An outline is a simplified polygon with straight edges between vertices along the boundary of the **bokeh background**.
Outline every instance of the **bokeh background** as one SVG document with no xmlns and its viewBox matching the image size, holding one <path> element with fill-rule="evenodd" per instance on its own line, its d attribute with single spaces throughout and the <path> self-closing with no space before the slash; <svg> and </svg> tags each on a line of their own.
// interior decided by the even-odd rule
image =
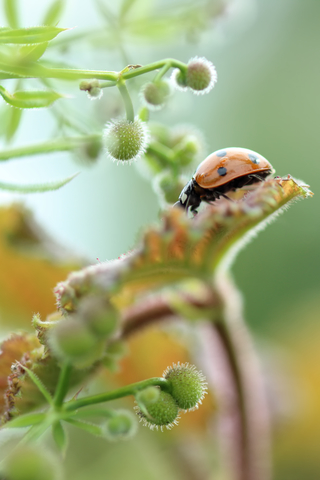
<svg viewBox="0 0 320 480">
<path fill-rule="evenodd" d="M 47 52 L 48 59 L 62 59 L 77 68 L 120 70 L 128 63 L 145 64 L 162 58 L 173 57 L 186 62 L 193 56 L 204 56 L 213 62 L 218 72 L 218 83 L 209 95 L 196 97 L 190 93 L 176 93 L 165 111 L 152 114 L 151 119 L 168 125 L 191 124 L 204 133 L 208 153 L 227 146 L 240 146 L 253 149 L 268 158 L 280 176 L 288 174 L 305 181 L 315 194 L 314 198 L 295 204 L 247 246 L 236 261 L 233 271 L 236 282 L 243 294 L 246 318 L 260 352 L 274 419 L 274 480 L 318 480 L 320 476 L 320 259 L 319 242 L 320 236 L 318 183 L 320 179 L 320 93 L 320 2 L 316 0 L 233 0 L 229 2 L 198 2 L 199 11 L 209 5 L 222 11 L 220 15 L 203 23 L 194 15 L 186 21 L 180 16 L 189 2 L 136 0 L 128 28 L 116 33 L 110 29 L 103 13 L 103 4 L 116 14 L 120 2 L 68 0 L 59 24 L 63 27 L 74 27 L 81 34 L 75 42 L 62 41 L 70 34 L 65 32 Z M 77 152 L 43 155 L 1 163 L 0 179 L 7 182 L 36 183 L 62 178 L 77 171 L 82 173 L 67 186 L 57 192 L 21 196 L 0 192 L 0 204 L 19 200 L 33 211 L 38 222 L 64 246 L 91 262 L 110 260 L 131 249 L 147 225 L 159 219 L 159 204 L 151 182 L 140 175 L 138 168 L 117 166 L 102 154 L 95 165 L 87 166 Z M 110 446 L 77 434 L 66 462 L 69 478 L 85 479 L 89 474 L 100 480 L 113 472 L 110 478 L 169 479 L 187 478 L 176 465 L 177 448 L 171 450 L 171 434 L 152 433 L 141 428 L 136 442 Z M 69 109 L 94 127 L 100 128 L 122 109 L 117 92 L 108 88 L 99 102 L 91 102 L 75 83 L 59 82 L 59 91 L 69 94 L 71 98 L 60 100 L 62 108 Z M 55 134 L 54 121 L 50 112 L 34 110 L 24 113 L 21 126 L 12 142 L 12 146 L 41 141 Z M 40 0 L 24 0 L 19 6 L 21 26 L 39 25 L 46 7 Z M 144 13 L 168 17 L 160 32 L 148 27 L 147 23 L 134 24 Z M 212 478 L 224 478 L 214 473 L 217 454 L 208 452 L 196 442 L 194 446 L 212 467 Z M 128 84 L 134 103 L 138 105 L 139 80 Z M 24 316 L 17 316 L 10 329 L 29 328 Z M 0 320 L 5 333 L 9 328 L 0 306 Z M 1 25 L 7 22 L 1 10 Z M 1 102 L 2 115 L 7 107 Z"/>
</svg>

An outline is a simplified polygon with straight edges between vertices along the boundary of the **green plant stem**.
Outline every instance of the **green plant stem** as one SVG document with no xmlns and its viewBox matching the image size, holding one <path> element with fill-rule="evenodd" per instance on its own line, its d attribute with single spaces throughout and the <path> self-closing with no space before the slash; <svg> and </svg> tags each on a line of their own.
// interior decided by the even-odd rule
<svg viewBox="0 0 320 480">
<path fill-rule="evenodd" d="M 61 406 L 66 395 L 69 387 L 69 382 L 72 369 L 71 365 L 67 363 L 63 365 L 61 369 L 59 378 L 54 397 L 54 403 L 55 407 L 59 407 Z"/>
<path fill-rule="evenodd" d="M 126 80 L 152 71 L 164 68 L 167 70 L 172 67 L 177 68 L 184 72 L 187 68 L 187 65 L 175 59 L 165 59 L 135 69 L 131 69 L 124 73 L 111 71 L 87 70 L 78 69 L 56 68 L 46 67 L 40 64 L 28 65 L 27 66 L 7 63 L 0 61 L 0 79 L 21 78 L 48 78 L 73 81 L 76 80 L 89 79 L 108 80 L 116 83 L 120 74 L 122 79 Z"/>
<path fill-rule="evenodd" d="M 70 137 L 66 137 L 55 140 L 48 140 L 48 141 L 30 145 L 9 149 L 0 151 L 0 161 L 6 161 L 12 158 L 22 157 L 32 155 L 55 152 L 60 151 L 68 151 L 81 146 L 87 142 L 101 139 L 101 134 L 93 134 L 89 135 Z"/>
<path fill-rule="evenodd" d="M 123 99 L 126 111 L 126 114 L 128 122 L 133 122 L 134 120 L 134 111 L 132 101 L 124 80 L 120 79 L 117 84 L 119 90 Z"/>
<path fill-rule="evenodd" d="M 165 64 L 157 74 L 154 79 L 155 82 L 160 80 L 167 72 L 171 67 L 171 62 L 169 62 Z"/>
<path fill-rule="evenodd" d="M 115 81 L 106 81 L 104 82 L 100 82 L 99 84 L 99 88 L 105 88 L 112 87 L 117 85 L 117 82 Z"/>
<path fill-rule="evenodd" d="M 134 69 L 131 70 L 127 72 L 122 75 L 122 78 L 127 79 L 129 79 L 140 75 L 146 73 L 165 67 L 167 68 L 167 70 L 172 67 L 179 68 L 182 72 L 186 71 L 187 67 L 187 65 L 177 60 L 168 58 L 170 59 L 166 59 L 162 60 Z"/>
<path fill-rule="evenodd" d="M 104 393 L 75 400 L 71 401 L 65 405 L 65 411 L 69 412 L 77 409 L 83 407 L 125 397 L 125 396 L 134 395 L 138 392 L 150 386 L 159 386 L 163 390 L 170 391 L 170 383 L 165 379 L 161 377 L 157 377 L 149 379 L 143 381 L 132 384 L 113 391 Z"/>
<path fill-rule="evenodd" d="M 147 148 L 147 152 L 152 153 L 159 157 L 171 166 L 175 165 L 174 164 L 174 157 L 173 152 L 170 148 L 159 142 L 153 141 L 149 144 Z"/>
</svg>

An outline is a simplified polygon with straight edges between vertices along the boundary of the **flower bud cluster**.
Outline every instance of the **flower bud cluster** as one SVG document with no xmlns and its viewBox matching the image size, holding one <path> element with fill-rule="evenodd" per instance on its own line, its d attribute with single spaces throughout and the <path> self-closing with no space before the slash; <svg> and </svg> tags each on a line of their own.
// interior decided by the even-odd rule
<svg viewBox="0 0 320 480">
<path fill-rule="evenodd" d="M 109 301 L 102 297 L 93 296 L 84 298 L 80 304 L 77 312 L 58 322 L 50 331 L 48 337 L 49 347 L 57 357 L 64 361 L 69 362 L 77 368 L 85 368 L 89 367 L 95 362 L 103 358 L 106 350 L 106 341 L 116 330 L 118 323 L 118 314 Z"/>
<path fill-rule="evenodd" d="M 135 408 L 137 414 L 144 425 L 152 429 L 164 428 L 170 429 L 178 423 L 180 411 L 190 411 L 198 408 L 207 392 L 207 384 L 203 375 L 194 366 L 187 363 L 183 364 L 178 363 L 171 366 L 163 373 L 163 377 L 168 381 L 168 389 L 162 390 L 154 385 L 143 390 L 136 395 L 137 406 Z"/>
<path fill-rule="evenodd" d="M 100 83 L 98 80 L 94 79 L 95 80 L 87 81 L 82 81 L 80 84 L 80 90 L 85 91 L 87 92 L 88 96 L 91 100 L 99 99 L 103 96 L 103 91 L 100 87 Z"/>
</svg>

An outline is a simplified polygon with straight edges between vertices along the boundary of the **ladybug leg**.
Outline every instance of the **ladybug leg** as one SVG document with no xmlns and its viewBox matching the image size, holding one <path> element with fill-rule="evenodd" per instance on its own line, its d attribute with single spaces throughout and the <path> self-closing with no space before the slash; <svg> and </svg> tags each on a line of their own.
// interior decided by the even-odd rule
<svg viewBox="0 0 320 480">
<path fill-rule="evenodd" d="M 265 180 L 264 178 L 257 174 L 251 174 L 247 176 L 251 178 L 252 178 L 252 177 L 257 179 L 261 182 Z"/>
<path fill-rule="evenodd" d="M 219 195 L 232 202 L 235 203 L 233 199 L 229 198 L 228 196 L 224 194 L 219 192 Z"/>
</svg>

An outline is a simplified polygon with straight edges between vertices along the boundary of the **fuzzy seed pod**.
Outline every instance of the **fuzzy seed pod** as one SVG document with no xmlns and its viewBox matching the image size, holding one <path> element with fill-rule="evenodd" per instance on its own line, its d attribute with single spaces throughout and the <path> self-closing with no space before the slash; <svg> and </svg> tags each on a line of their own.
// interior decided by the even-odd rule
<svg viewBox="0 0 320 480">
<path fill-rule="evenodd" d="M 112 160 L 123 164 L 130 163 L 138 158 L 145 153 L 148 140 L 148 133 L 146 124 L 137 118 L 132 122 L 125 119 L 119 120 L 114 120 L 108 123 L 104 132 L 104 139 L 106 148 L 109 155 Z"/>
</svg>

